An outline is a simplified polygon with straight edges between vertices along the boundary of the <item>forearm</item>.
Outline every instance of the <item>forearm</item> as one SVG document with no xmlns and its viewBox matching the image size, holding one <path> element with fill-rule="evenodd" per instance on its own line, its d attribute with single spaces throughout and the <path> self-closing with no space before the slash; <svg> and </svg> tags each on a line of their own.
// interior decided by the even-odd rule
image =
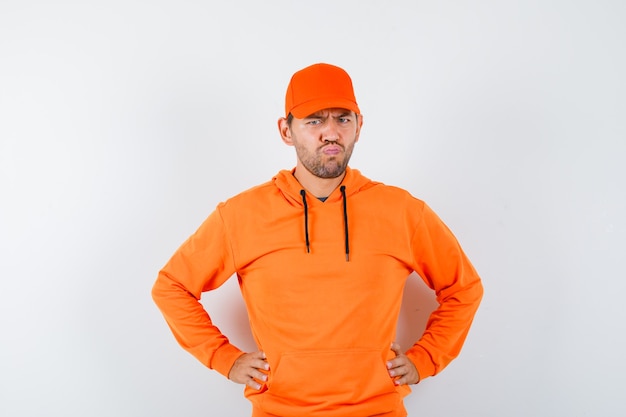
<svg viewBox="0 0 626 417">
<path fill-rule="evenodd" d="M 440 299 L 440 305 L 430 316 L 424 333 L 419 340 L 406 354 L 413 362 L 418 370 L 421 380 L 427 377 L 435 375 L 445 368 L 450 362 L 458 356 L 466 338 L 482 297 L 483 291 L 481 280 L 477 277 L 462 289 L 455 292 L 446 298 Z"/>
<path fill-rule="evenodd" d="M 214 369 L 227 377 L 233 363 L 243 352 L 229 342 L 228 338 L 213 324 L 208 314 L 198 299 L 179 283 L 161 270 L 152 290 L 152 296 L 179 344 L 186 350 L 208 367 Z"/>
</svg>

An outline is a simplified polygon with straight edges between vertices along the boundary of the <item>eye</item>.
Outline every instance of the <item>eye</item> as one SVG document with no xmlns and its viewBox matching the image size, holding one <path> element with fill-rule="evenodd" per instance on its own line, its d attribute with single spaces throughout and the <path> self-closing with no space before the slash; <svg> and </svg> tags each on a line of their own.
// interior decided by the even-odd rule
<svg viewBox="0 0 626 417">
<path fill-rule="evenodd" d="M 317 125 L 321 124 L 321 120 L 319 119 L 312 119 L 306 122 L 309 125 Z"/>
<path fill-rule="evenodd" d="M 338 119 L 341 124 L 345 124 L 350 122 L 351 120 L 350 118 L 346 117 L 341 117 Z"/>
</svg>

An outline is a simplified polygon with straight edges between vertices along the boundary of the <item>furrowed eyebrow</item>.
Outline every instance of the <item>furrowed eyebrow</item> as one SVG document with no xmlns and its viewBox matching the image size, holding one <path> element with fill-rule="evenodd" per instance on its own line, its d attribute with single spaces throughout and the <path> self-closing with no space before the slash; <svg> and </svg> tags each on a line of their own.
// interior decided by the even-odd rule
<svg viewBox="0 0 626 417">
<path fill-rule="evenodd" d="M 331 116 L 335 119 L 351 119 L 354 117 L 354 113 L 350 112 L 345 112 L 347 113 L 342 113 L 335 116 Z"/>
<path fill-rule="evenodd" d="M 331 115 L 326 116 L 325 114 L 321 113 L 314 113 L 305 117 L 305 119 L 323 119 L 329 117 L 336 118 L 340 118 L 353 117 L 355 113 L 348 111 L 335 115 L 329 114 Z"/>
</svg>

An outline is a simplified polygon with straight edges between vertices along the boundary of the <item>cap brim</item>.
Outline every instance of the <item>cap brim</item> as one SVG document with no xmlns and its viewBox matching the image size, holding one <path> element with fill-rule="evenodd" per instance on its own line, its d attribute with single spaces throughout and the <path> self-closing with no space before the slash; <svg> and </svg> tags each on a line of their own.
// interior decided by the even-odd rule
<svg viewBox="0 0 626 417">
<path fill-rule="evenodd" d="M 357 104 L 353 101 L 345 99 L 339 99 L 335 98 L 333 99 L 314 99 L 301 104 L 293 108 L 290 112 L 295 118 L 302 119 L 315 113 L 321 110 L 334 108 L 338 108 L 350 110 L 360 115 L 360 111 Z"/>
</svg>

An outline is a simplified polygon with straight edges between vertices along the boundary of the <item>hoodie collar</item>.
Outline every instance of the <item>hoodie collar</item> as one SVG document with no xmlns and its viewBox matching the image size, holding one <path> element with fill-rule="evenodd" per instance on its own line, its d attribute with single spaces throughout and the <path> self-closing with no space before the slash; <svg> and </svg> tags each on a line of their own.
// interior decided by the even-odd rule
<svg viewBox="0 0 626 417">
<path fill-rule="evenodd" d="M 346 199 L 362 190 L 376 184 L 361 174 L 358 170 L 347 167 L 345 175 L 341 183 L 328 197 L 325 203 L 314 199 L 310 204 L 325 204 L 342 201 L 342 195 L 340 190 L 341 186 L 345 186 Z M 275 186 L 279 188 L 287 200 L 292 204 L 299 206 L 303 205 L 300 192 L 303 188 L 294 175 L 295 168 L 288 170 L 281 170 L 272 180 Z M 307 195 L 312 195 L 307 192 Z"/>
</svg>

